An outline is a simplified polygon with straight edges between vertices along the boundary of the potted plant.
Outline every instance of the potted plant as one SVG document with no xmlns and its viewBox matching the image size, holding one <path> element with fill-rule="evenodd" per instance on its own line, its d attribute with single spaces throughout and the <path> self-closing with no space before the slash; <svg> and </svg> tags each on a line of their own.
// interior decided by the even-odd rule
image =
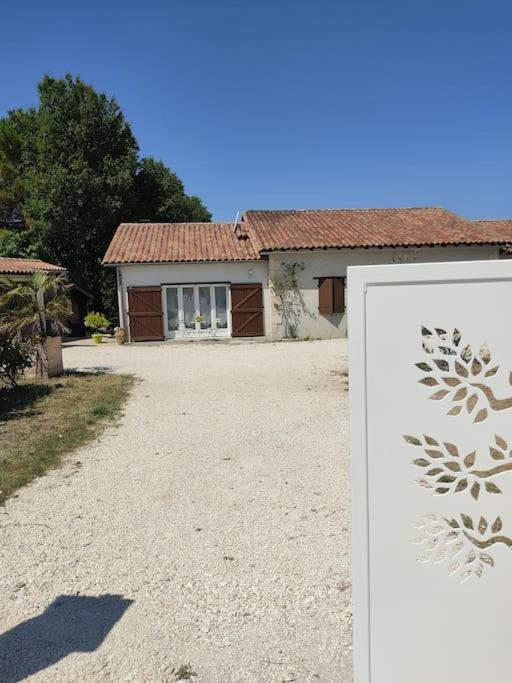
<svg viewBox="0 0 512 683">
<path fill-rule="evenodd" d="M 52 276 L 37 271 L 29 280 L 18 281 L 7 277 L 0 279 L 0 333 L 16 335 L 21 339 L 30 340 L 34 345 L 35 371 L 37 377 L 43 378 L 63 373 L 61 334 L 68 331 L 66 324 L 70 314 L 69 301 L 64 288 L 65 282 L 63 276 Z"/>
<path fill-rule="evenodd" d="M 102 333 L 106 331 L 110 324 L 107 318 L 102 313 L 94 312 L 89 312 L 85 318 L 84 323 L 87 328 L 91 329 L 93 342 L 94 344 L 98 344 L 102 343 L 103 337 Z"/>
</svg>

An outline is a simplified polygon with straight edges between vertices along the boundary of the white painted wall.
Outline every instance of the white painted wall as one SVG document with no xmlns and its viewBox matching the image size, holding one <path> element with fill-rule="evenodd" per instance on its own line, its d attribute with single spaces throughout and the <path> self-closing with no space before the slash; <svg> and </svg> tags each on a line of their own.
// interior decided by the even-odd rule
<svg viewBox="0 0 512 683">
<path fill-rule="evenodd" d="M 443 247 L 435 248 L 327 250 L 287 252 L 277 252 L 269 254 L 269 267 L 270 281 L 280 272 L 283 263 L 298 263 L 303 265 L 304 269 L 298 272 L 299 291 L 295 310 L 299 312 L 297 324 L 297 337 L 330 338 L 347 336 L 347 313 L 327 316 L 318 313 L 318 280 L 313 278 L 332 276 L 346 277 L 346 267 L 360 265 L 375 265 L 399 263 L 462 261 L 495 259 L 499 258 L 499 249 L 495 247 Z M 272 301 L 271 310 L 272 321 L 271 334 L 274 339 L 284 337 L 284 325 L 278 310 L 273 305 L 278 301 L 270 288 Z"/>
<path fill-rule="evenodd" d="M 271 307 L 270 292 L 268 282 L 268 261 L 258 262 L 192 263 L 164 264 L 142 264 L 124 265 L 118 267 L 118 297 L 120 305 L 120 325 L 129 330 L 126 314 L 128 307 L 127 288 L 141 286 L 160 286 L 164 284 L 191 284 L 220 282 L 244 284 L 254 282 L 263 284 L 264 322 L 265 335 L 270 335 L 271 325 Z"/>
</svg>

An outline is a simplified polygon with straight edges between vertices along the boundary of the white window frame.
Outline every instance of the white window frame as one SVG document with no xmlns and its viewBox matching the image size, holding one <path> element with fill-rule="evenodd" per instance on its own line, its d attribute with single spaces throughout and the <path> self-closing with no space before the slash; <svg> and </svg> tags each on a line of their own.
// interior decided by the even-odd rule
<svg viewBox="0 0 512 683">
<path fill-rule="evenodd" d="M 231 337 L 232 332 L 231 315 L 231 295 L 230 284 L 225 282 L 217 283 L 191 283 L 167 284 L 162 286 L 162 307 L 164 315 L 164 333 L 166 338 L 175 339 L 198 338 L 214 338 Z M 199 306 L 199 287 L 209 287 L 210 291 L 211 317 L 212 327 L 205 329 L 201 329 L 201 323 L 196 320 L 194 329 L 189 328 L 185 328 L 184 321 L 183 288 L 194 288 L 194 304 L 196 317 L 200 315 Z M 177 289 L 178 301 L 178 330 L 169 331 L 168 326 L 167 301 L 167 289 Z M 226 306 L 227 328 L 217 328 L 217 324 L 215 290 L 216 287 L 225 287 L 226 291 Z"/>
</svg>

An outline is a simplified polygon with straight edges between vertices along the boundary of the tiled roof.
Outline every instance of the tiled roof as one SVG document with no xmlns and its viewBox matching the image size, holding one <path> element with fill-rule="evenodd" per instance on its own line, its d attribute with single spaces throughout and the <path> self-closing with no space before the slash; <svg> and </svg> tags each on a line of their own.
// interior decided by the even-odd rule
<svg viewBox="0 0 512 683">
<path fill-rule="evenodd" d="M 300 249 L 411 247 L 431 246 L 512 244 L 512 221 L 471 221 L 442 208 L 406 208 L 396 209 L 268 210 L 249 210 L 244 213 L 242 222 L 235 227 L 230 223 L 181 223 L 177 224 L 127 223 L 119 226 L 103 260 L 104 264 L 220 261 L 237 261 L 258 260 L 264 252 Z"/>
<path fill-rule="evenodd" d="M 405 208 L 401 209 L 355 209 L 267 211 L 249 210 L 243 214 L 243 220 L 249 227 L 249 232 L 255 232 L 265 251 L 299 249 L 393 247 L 469 244 L 494 244 L 512 241 L 512 224 L 496 226 L 497 221 L 492 221 L 492 227 L 484 222 L 470 221 L 442 208 Z"/>
<path fill-rule="evenodd" d="M 31 274 L 35 272 L 61 273 L 65 272 L 65 268 L 36 259 L 27 259 L 4 257 L 0 257 L 0 275 L 20 275 Z"/>
<path fill-rule="evenodd" d="M 233 223 L 123 223 L 118 228 L 103 260 L 103 264 L 179 262 L 224 261 L 239 261 L 256 260 L 260 258 L 255 240 L 235 229 Z"/>
</svg>

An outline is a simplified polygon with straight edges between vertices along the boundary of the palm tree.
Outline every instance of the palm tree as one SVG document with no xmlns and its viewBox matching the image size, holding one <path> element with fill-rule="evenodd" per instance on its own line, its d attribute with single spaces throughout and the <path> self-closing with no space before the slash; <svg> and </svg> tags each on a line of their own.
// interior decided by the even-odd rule
<svg viewBox="0 0 512 683">
<path fill-rule="evenodd" d="M 58 335 L 68 330 L 66 323 L 70 316 L 69 301 L 65 293 L 63 275 L 53 276 L 40 272 L 33 274 L 30 280 L 18 281 L 7 277 L 0 279 L 0 332 L 16 335 L 21 338 L 31 338 L 35 344 L 36 376 L 43 378 L 48 376 L 48 361 L 46 345 L 46 341 L 49 336 Z"/>
</svg>

